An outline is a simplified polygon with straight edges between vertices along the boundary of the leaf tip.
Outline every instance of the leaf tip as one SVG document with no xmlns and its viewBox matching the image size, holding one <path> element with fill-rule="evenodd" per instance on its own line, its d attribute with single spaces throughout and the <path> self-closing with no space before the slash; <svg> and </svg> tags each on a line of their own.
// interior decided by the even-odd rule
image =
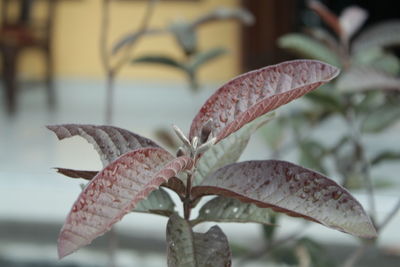
<svg viewBox="0 0 400 267">
<path fill-rule="evenodd" d="M 62 232 L 59 237 L 57 250 L 58 252 L 58 259 L 60 260 L 74 252 L 76 249 L 74 245 L 73 247 L 73 244 L 63 237 L 63 232 Z M 70 243 L 70 245 L 67 244 Z"/>
<path fill-rule="evenodd" d="M 359 237 L 369 239 L 374 239 L 378 237 L 378 233 L 372 222 L 369 219 L 369 221 L 364 224 L 364 225 L 360 227 L 360 232 L 358 235 Z"/>
</svg>

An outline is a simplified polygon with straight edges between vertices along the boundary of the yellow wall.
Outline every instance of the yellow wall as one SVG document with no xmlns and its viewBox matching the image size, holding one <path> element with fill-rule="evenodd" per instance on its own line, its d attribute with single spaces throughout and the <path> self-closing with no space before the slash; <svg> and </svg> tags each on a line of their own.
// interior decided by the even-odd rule
<svg viewBox="0 0 400 267">
<path fill-rule="evenodd" d="M 60 77 L 80 76 L 85 77 L 102 77 L 103 71 L 100 60 L 99 41 L 101 0 L 88 0 L 72 1 L 64 0 L 58 5 L 54 41 L 56 74 Z M 230 52 L 204 68 L 200 73 L 200 80 L 226 80 L 239 73 L 239 41 L 240 25 L 233 21 L 227 21 L 206 25 L 199 31 L 199 49 L 205 49 L 222 46 L 227 48 Z M 161 0 L 157 7 L 151 21 L 151 26 L 160 27 L 177 18 L 192 19 L 219 6 L 235 7 L 239 5 L 239 0 L 201 0 L 192 2 L 174 1 L 165 1 Z M 129 32 L 138 27 L 145 9 L 145 1 L 115 1 L 112 5 L 110 46 L 123 34 Z M 138 66 L 127 65 L 121 73 L 120 77 L 127 78 L 143 78 L 182 79 L 182 75 L 176 71 L 164 67 L 146 66 L 142 65 Z M 135 55 L 153 52 L 172 54 L 179 58 L 183 56 L 176 47 L 174 40 L 170 36 L 149 37 L 141 41 L 134 51 Z M 41 70 L 38 54 L 30 53 L 28 57 L 24 58 L 22 69 L 25 76 L 38 75 Z"/>
</svg>

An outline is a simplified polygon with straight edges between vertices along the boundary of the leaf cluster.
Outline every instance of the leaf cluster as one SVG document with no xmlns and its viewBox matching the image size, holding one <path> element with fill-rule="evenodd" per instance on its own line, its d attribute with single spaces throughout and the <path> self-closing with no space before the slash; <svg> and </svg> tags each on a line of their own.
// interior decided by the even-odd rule
<svg viewBox="0 0 400 267">
<path fill-rule="evenodd" d="M 299 150 L 300 160 L 304 165 L 325 172 L 340 173 L 345 184 L 351 176 L 356 180 L 365 175 L 359 165 L 365 165 L 364 161 L 373 166 L 386 160 L 397 160 L 400 150 L 394 146 L 393 150 L 375 152 L 372 156 L 361 156 L 359 144 L 353 139 L 369 134 L 381 134 L 397 123 L 400 117 L 400 110 L 398 106 L 400 93 L 400 80 L 397 76 L 400 72 L 400 61 L 389 48 L 400 45 L 400 37 L 393 33 L 400 29 L 400 21 L 395 20 L 379 23 L 360 31 L 362 26 L 368 17 L 368 13 L 360 7 L 352 6 L 344 9 L 340 16 L 335 15 L 319 1 L 311 0 L 308 7 L 315 12 L 327 26 L 330 31 L 321 28 L 307 28 L 304 33 L 291 33 L 283 36 L 278 40 L 278 44 L 281 48 L 286 49 L 301 57 L 321 60 L 343 69 L 336 81 L 315 92 L 310 93 L 306 97 L 310 105 L 297 111 L 295 119 L 285 118 L 281 119 L 284 129 L 291 129 L 296 141 L 294 146 Z M 319 128 L 327 119 L 338 117 L 349 127 L 344 133 L 340 133 L 335 144 L 327 144 L 315 138 L 310 135 L 310 127 Z M 328 161 L 333 161 L 335 166 L 334 171 L 326 165 Z"/>
<path fill-rule="evenodd" d="M 319 173 L 285 161 L 269 160 L 237 162 L 253 132 L 272 119 L 271 111 L 315 89 L 338 75 L 338 69 L 322 62 L 310 60 L 297 60 L 263 68 L 238 76 L 221 87 L 206 101 L 192 121 L 188 137 L 176 125 L 174 129 L 182 144 L 175 156 L 148 138 L 117 127 L 71 124 L 48 126 L 60 140 L 74 136 L 82 137 L 92 144 L 101 157 L 104 167 L 97 172 L 66 169 L 57 169 L 61 173 L 74 178 L 81 177 L 90 180 L 73 205 L 59 236 L 58 251 L 61 258 L 79 249 L 107 231 L 126 214 L 132 212 L 144 212 L 167 216 L 168 266 L 231 266 L 231 254 L 226 236 L 218 226 L 214 226 L 205 233 L 193 232 L 193 226 L 206 221 L 225 222 L 255 222 L 268 225 L 274 223 L 274 214 L 281 213 L 319 223 L 328 227 L 361 237 L 370 238 L 377 236 L 375 229 L 360 203 L 345 189 L 332 180 Z M 197 217 L 192 219 L 191 212 L 201 198 L 208 195 L 217 196 L 202 206 Z M 181 200 L 183 218 L 179 214 L 170 196 L 162 187 L 171 189 Z"/>
</svg>

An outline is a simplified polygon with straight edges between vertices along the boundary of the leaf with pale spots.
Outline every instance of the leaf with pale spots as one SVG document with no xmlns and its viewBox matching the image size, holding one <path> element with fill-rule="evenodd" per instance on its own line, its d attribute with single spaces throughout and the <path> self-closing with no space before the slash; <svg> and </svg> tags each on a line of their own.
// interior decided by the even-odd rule
<svg viewBox="0 0 400 267">
<path fill-rule="evenodd" d="M 210 221 L 221 222 L 254 223 L 258 223 L 262 224 L 271 225 L 271 216 L 275 213 L 271 209 L 258 207 L 254 204 L 248 203 L 244 203 L 237 199 L 218 196 L 205 204 L 199 211 L 199 215 L 196 219 L 192 221 L 192 225 L 196 225 L 203 222 Z"/>
<path fill-rule="evenodd" d="M 101 171 L 89 182 L 75 202 L 71 210 L 61 231 L 58 242 L 58 247 L 59 257 L 61 258 L 75 251 L 81 247 L 90 243 L 92 240 L 108 231 L 112 225 L 118 221 L 127 213 L 136 207 L 138 203 L 156 189 L 163 183 L 167 181 L 192 164 L 191 160 L 185 156 L 176 158 L 164 150 L 159 148 L 143 148 L 126 153 L 110 164 Z"/>
<path fill-rule="evenodd" d="M 274 117 L 274 114 L 265 114 L 242 127 L 242 128 L 222 140 L 217 144 L 213 146 L 203 154 L 197 164 L 197 170 L 195 174 L 193 184 L 198 184 L 207 176 L 221 167 L 236 162 L 240 157 L 247 145 L 253 133 L 259 128 L 264 125 Z"/>
<path fill-rule="evenodd" d="M 210 266 L 217 267 L 227 267 L 231 266 L 231 254 L 227 238 L 220 228 L 218 226 L 214 226 L 205 233 L 194 233 L 189 223 L 175 214 L 170 217 L 167 226 L 167 243 L 168 267 L 206 267 Z"/>
<path fill-rule="evenodd" d="M 301 217 L 350 234 L 367 238 L 377 237 L 376 231 L 360 203 L 345 189 L 327 177 L 313 171 L 285 161 L 268 160 L 264 161 L 251 161 L 232 164 L 218 170 L 203 181 L 200 186 L 193 188 L 192 193 L 195 197 L 210 194 L 221 195 L 227 197 L 231 197 L 263 207 L 268 207 L 278 212 L 282 212 L 295 217 Z"/>
<path fill-rule="evenodd" d="M 211 119 L 213 120 L 212 131 L 213 136 L 217 138 L 217 142 L 239 129 L 247 123 L 262 115 L 283 105 L 315 89 L 319 86 L 329 81 L 337 76 L 339 72 L 337 68 L 319 61 L 311 60 L 294 60 L 252 71 L 241 75 L 235 78 L 221 87 L 207 100 L 193 120 L 190 130 L 190 139 L 196 136 L 200 136 L 203 126 Z"/>
<path fill-rule="evenodd" d="M 154 190 L 148 197 L 139 202 L 135 209 L 132 211 L 150 213 L 167 216 L 169 217 L 175 210 L 175 205 L 168 193 L 166 193 L 164 189 L 159 188 L 158 190 Z M 91 171 L 77 170 L 62 168 L 57 168 L 57 172 L 62 174 L 71 178 L 79 178 L 91 181 L 98 173 L 98 171 Z M 174 177 L 169 179 L 165 186 L 176 190 L 178 189 L 180 190 L 176 192 L 182 193 L 182 188 L 175 186 L 170 186 L 170 184 L 175 184 L 176 182 L 170 183 Z"/>
<path fill-rule="evenodd" d="M 125 153 L 136 149 L 148 147 L 159 147 L 154 141 L 121 128 L 110 126 L 102 126 L 79 124 L 65 124 L 61 125 L 57 125 L 47 126 L 47 128 L 55 133 L 59 140 L 75 136 L 80 136 L 94 146 L 99 155 L 104 166 L 106 166 L 120 156 Z"/>
</svg>

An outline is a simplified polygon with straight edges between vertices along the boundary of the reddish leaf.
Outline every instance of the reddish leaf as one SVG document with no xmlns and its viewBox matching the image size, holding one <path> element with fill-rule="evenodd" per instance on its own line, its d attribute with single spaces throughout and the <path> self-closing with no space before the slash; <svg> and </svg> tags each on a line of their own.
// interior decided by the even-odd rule
<svg viewBox="0 0 400 267">
<path fill-rule="evenodd" d="M 87 180 L 91 180 L 98 172 L 99 171 L 94 171 L 78 170 L 62 168 L 56 168 L 57 172 L 71 178 L 81 178 Z"/>
<path fill-rule="evenodd" d="M 103 166 L 106 166 L 120 156 L 125 153 L 139 148 L 150 147 L 159 147 L 154 141 L 131 132 L 117 127 L 109 126 L 82 125 L 78 124 L 65 124 L 61 125 L 47 126 L 47 128 L 54 132 L 57 136 L 59 140 L 75 136 L 81 136 L 94 146 L 94 147 L 99 154 L 103 164 Z"/>
<path fill-rule="evenodd" d="M 279 212 L 283 212 L 296 217 L 301 217 L 341 231 L 362 237 L 376 237 L 376 232 L 369 218 L 358 201 L 345 189 L 333 181 L 320 174 L 305 168 L 283 161 L 268 160 L 266 161 L 251 161 L 232 164 L 221 168 L 204 180 L 201 186 L 193 188 L 192 194 L 196 197 L 207 194 L 214 194 L 237 198 L 242 201 L 256 204 L 261 207 L 270 207 Z"/>
<path fill-rule="evenodd" d="M 89 244 L 92 240 L 108 231 L 113 224 L 120 220 L 123 216 L 134 208 L 139 201 L 145 198 L 160 185 L 186 168 L 191 164 L 191 160 L 186 157 L 182 157 L 176 158 L 164 150 L 159 148 L 143 148 L 126 153 L 110 164 L 95 176 L 88 184 L 77 199 L 72 208 L 60 233 L 58 247 L 59 257 L 61 258 L 73 252 L 82 246 Z"/>
<path fill-rule="evenodd" d="M 176 177 L 171 177 L 167 182 L 162 184 L 162 186 L 170 189 L 174 191 L 182 198 L 186 197 L 185 196 L 186 190 L 185 184 L 180 179 Z"/>
<path fill-rule="evenodd" d="M 71 178 L 79 178 L 87 180 L 90 180 L 95 177 L 98 172 L 99 171 L 94 171 L 78 170 L 62 168 L 56 168 L 57 172 Z M 177 177 L 173 177 L 161 185 L 162 186 L 166 187 L 176 192 L 179 196 L 184 196 L 185 192 L 185 186 L 183 182 L 179 179 Z"/>
<path fill-rule="evenodd" d="M 310 0 L 308 5 L 310 9 L 314 11 L 317 15 L 321 17 L 321 19 L 339 36 L 343 35 L 342 34 L 342 29 L 339 20 L 339 18 L 333 13 L 324 5 L 319 1 L 314 0 Z"/>
<path fill-rule="evenodd" d="M 247 123 L 264 114 L 301 96 L 334 78 L 338 75 L 339 71 L 337 68 L 319 61 L 309 60 L 294 60 L 252 71 L 239 76 L 224 85 L 206 101 L 194 119 L 191 126 L 190 133 L 191 140 L 194 136 L 200 136 L 203 125 L 211 118 L 213 121 L 212 130 L 213 136 L 217 137 L 217 142 L 239 129 Z"/>
</svg>

